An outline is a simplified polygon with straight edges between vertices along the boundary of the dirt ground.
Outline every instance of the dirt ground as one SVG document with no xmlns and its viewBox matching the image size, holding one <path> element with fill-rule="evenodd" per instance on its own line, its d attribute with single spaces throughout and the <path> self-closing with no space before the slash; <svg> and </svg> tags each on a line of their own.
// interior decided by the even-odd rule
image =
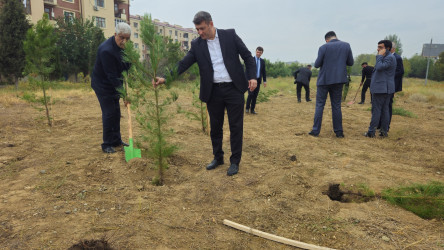
<svg viewBox="0 0 444 250">
<path fill-rule="evenodd" d="M 343 183 L 349 185 L 365 184 L 378 193 L 384 188 L 413 183 L 426 183 L 433 180 L 444 181 L 444 108 L 427 102 L 416 102 L 405 96 L 398 99 L 395 105 L 416 113 L 418 118 L 394 116 L 388 139 L 372 139 L 363 137 L 370 120 L 369 104 L 343 106 L 344 139 L 337 139 L 332 129 L 330 104 L 325 105 L 322 133 L 316 138 L 307 135 L 312 125 L 315 101 L 298 103 L 294 94 L 280 92 L 265 103 L 257 104 L 258 115 L 245 115 L 243 156 L 239 173 L 231 178 L 226 175 L 230 155 L 228 122 L 224 126 L 225 165 L 211 171 L 204 170 L 212 158 L 210 137 L 201 132 L 198 122 L 189 120 L 180 114 L 175 114 L 170 123 L 175 132 L 172 142 L 179 146 L 179 150 L 171 159 L 164 186 L 154 186 L 150 183 L 156 172 L 150 159 L 137 159 L 126 164 L 121 148 L 116 154 L 103 154 L 100 148 L 102 132 L 99 104 L 93 92 L 81 90 L 60 90 L 52 93 L 58 101 L 53 105 L 54 127 L 48 128 L 43 116 L 23 100 L 0 101 L 0 249 L 66 249 L 81 240 L 106 239 L 114 249 L 290 249 L 290 247 L 239 231 L 223 225 L 225 219 L 276 235 L 320 246 L 341 249 L 444 249 L 444 220 L 424 220 L 410 212 L 379 199 L 363 203 L 343 203 L 330 200 L 324 193 L 330 183 Z M 191 96 L 181 89 L 178 102 L 185 108 L 191 107 Z M 122 106 L 122 136 L 127 139 L 127 116 Z M 134 133 L 141 134 L 140 130 L 136 127 Z"/>
</svg>

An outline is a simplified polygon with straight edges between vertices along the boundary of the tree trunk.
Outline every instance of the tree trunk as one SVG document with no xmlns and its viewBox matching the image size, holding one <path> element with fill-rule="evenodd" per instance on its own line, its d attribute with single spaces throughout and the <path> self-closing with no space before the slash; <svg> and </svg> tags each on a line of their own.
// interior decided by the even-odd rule
<svg viewBox="0 0 444 250">
<path fill-rule="evenodd" d="M 44 103 L 46 111 L 46 115 L 48 120 L 48 124 L 51 128 L 52 126 L 52 124 L 51 119 L 49 113 L 48 105 L 46 96 L 46 92 L 45 87 L 43 87 Z"/>
<path fill-rule="evenodd" d="M 18 91 L 19 80 L 17 76 L 16 77 L 14 74 L 13 79 L 15 86 L 15 90 Z"/>
</svg>

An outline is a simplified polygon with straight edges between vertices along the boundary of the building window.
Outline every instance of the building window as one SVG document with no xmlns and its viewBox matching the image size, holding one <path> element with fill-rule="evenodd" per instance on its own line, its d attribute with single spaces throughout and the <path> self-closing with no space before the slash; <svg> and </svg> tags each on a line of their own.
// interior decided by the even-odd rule
<svg viewBox="0 0 444 250">
<path fill-rule="evenodd" d="M 102 8 L 105 7 L 104 4 L 105 1 L 103 0 L 95 0 L 95 6 L 102 7 Z"/>
<path fill-rule="evenodd" d="M 53 9 L 45 6 L 44 9 L 44 13 L 48 14 L 49 19 L 52 20 L 54 19 L 54 15 L 52 10 Z"/>
<path fill-rule="evenodd" d="M 178 31 L 176 29 L 175 34 L 176 37 L 178 35 Z"/>
<path fill-rule="evenodd" d="M 142 44 L 142 50 L 145 50 L 145 46 L 146 45 Z"/>
<path fill-rule="evenodd" d="M 138 38 L 139 36 L 139 34 L 138 33 L 134 33 L 134 38 Z"/>
<path fill-rule="evenodd" d="M 135 28 L 138 28 L 138 23 L 136 22 L 134 22 L 133 25 Z"/>
<path fill-rule="evenodd" d="M 162 34 L 162 29 L 159 29 L 159 34 Z"/>
<path fill-rule="evenodd" d="M 64 1 L 72 3 L 75 1 L 73 0 L 64 0 Z"/>
<path fill-rule="evenodd" d="M 134 48 L 138 49 L 139 48 L 139 44 L 138 43 L 134 43 Z"/>
<path fill-rule="evenodd" d="M 125 22 L 127 21 L 120 19 L 115 19 L 115 27 L 116 27 L 118 23 Z"/>
<path fill-rule="evenodd" d="M 169 34 L 171 38 L 172 35 L 172 30 L 169 30 Z"/>
<path fill-rule="evenodd" d="M 64 11 L 64 16 L 65 22 L 71 22 L 73 19 L 75 17 L 73 12 L 70 12 Z"/>
<path fill-rule="evenodd" d="M 95 17 L 96 21 L 96 26 L 100 28 L 106 28 L 106 23 L 105 18 L 99 17 Z"/>
</svg>

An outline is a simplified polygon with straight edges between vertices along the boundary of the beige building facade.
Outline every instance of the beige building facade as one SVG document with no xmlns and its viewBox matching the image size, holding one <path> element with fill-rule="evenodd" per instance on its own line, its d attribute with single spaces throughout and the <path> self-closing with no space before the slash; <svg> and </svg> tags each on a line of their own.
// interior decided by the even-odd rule
<svg viewBox="0 0 444 250">
<path fill-rule="evenodd" d="M 90 20 L 94 18 L 95 24 L 102 29 L 106 38 L 107 38 L 115 34 L 115 25 L 120 22 L 130 22 L 129 17 L 129 0 L 28 0 L 24 2 L 30 22 L 34 24 L 43 17 L 43 13 L 47 13 L 51 21 L 61 17 L 67 19 L 74 17 L 79 18 L 88 19 Z"/>
<path fill-rule="evenodd" d="M 156 27 L 157 33 L 164 37 L 170 38 L 173 42 L 177 42 L 181 44 L 181 49 L 185 51 L 189 50 L 191 46 L 191 41 L 199 36 L 196 30 L 192 28 L 185 28 L 179 25 L 172 25 L 167 22 L 162 22 L 157 19 L 154 19 L 154 23 Z M 134 43 L 135 48 L 138 48 L 142 58 L 140 59 L 144 60 L 148 53 L 146 45 L 142 41 L 140 34 L 140 23 L 143 17 L 136 15 L 130 15 L 130 23 L 132 31 L 132 35 L 131 39 Z"/>
</svg>

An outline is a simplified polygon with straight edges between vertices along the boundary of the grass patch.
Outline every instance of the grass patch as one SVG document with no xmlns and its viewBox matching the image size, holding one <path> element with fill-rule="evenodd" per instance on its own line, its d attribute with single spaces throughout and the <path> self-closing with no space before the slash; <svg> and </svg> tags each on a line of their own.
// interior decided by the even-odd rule
<svg viewBox="0 0 444 250">
<path fill-rule="evenodd" d="M 393 107 L 392 111 L 392 115 L 397 115 L 413 118 L 417 118 L 417 115 L 416 115 L 410 111 L 406 110 L 402 108 L 397 108 Z"/>
<path fill-rule="evenodd" d="M 414 184 L 407 186 L 403 186 L 395 188 L 389 188 L 382 191 L 382 198 L 388 201 L 389 203 L 394 204 L 414 213 L 424 219 L 444 219 L 444 183 L 438 182 L 431 182 L 427 184 Z"/>
</svg>

